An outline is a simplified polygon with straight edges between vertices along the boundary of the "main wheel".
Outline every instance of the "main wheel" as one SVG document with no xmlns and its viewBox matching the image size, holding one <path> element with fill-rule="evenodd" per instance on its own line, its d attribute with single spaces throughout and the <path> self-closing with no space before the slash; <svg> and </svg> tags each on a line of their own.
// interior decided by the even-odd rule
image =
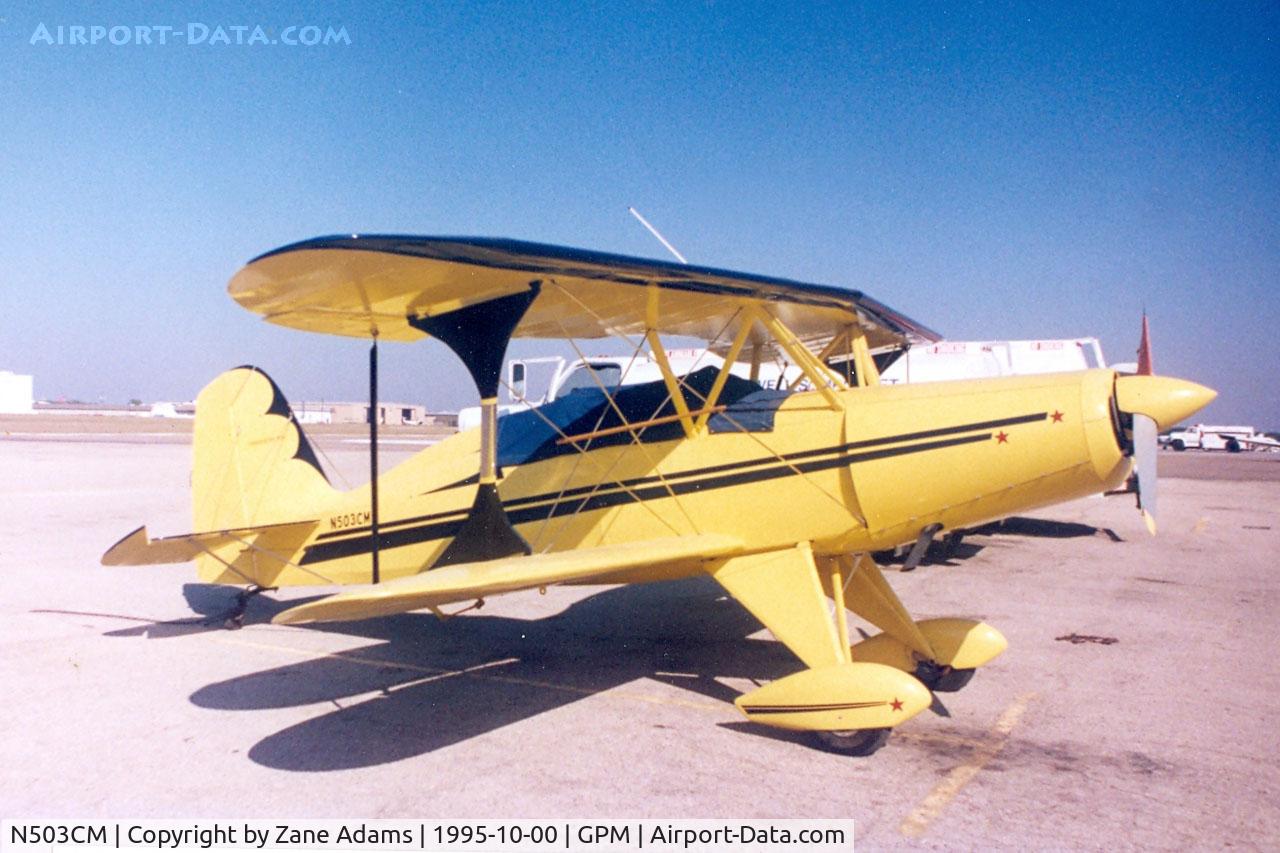
<svg viewBox="0 0 1280 853">
<path fill-rule="evenodd" d="M 874 728 L 870 729 L 837 731 L 818 731 L 813 733 L 820 748 L 829 752 L 853 756 L 870 756 L 886 744 L 890 736 L 891 728 Z"/>
</svg>

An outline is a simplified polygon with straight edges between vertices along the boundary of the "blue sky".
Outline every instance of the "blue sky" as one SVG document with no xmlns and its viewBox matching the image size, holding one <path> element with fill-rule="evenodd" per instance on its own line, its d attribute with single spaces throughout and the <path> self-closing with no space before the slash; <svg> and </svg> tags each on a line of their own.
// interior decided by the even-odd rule
<svg viewBox="0 0 1280 853">
<path fill-rule="evenodd" d="M 411 7 L 329 4 L 300 6 L 47 4 L 0 12 L 0 368 L 35 374 L 37 397 L 189 399 L 220 370 L 249 361 L 268 369 L 292 399 L 360 399 L 364 393 L 364 345 L 272 327 L 231 302 L 225 282 L 251 256 L 320 233 L 378 232 L 504 236 L 658 257 L 664 251 L 626 212 L 635 204 L 694 262 L 858 288 L 956 339 L 1098 335 L 1110 359 L 1131 360 L 1144 305 L 1151 318 L 1157 370 L 1207 383 L 1222 393 L 1204 418 L 1280 428 L 1280 224 L 1280 8 L 1273 4 L 1083 4 L 471 3 Z M 188 25 L 346 27 L 350 45 L 32 45 L 38 27 Z M 447 408 L 471 402 L 465 374 L 436 344 L 384 346 L 383 396 Z"/>
</svg>

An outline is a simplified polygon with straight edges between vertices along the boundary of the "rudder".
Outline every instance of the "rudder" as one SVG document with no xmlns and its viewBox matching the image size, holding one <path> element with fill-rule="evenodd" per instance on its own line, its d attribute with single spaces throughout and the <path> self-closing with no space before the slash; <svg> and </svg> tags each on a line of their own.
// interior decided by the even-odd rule
<svg viewBox="0 0 1280 853">
<path fill-rule="evenodd" d="M 317 518 L 338 493 L 328 481 L 311 446 L 278 386 L 264 371 L 252 366 L 241 366 L 219 375 L 200 392 L 196 405 L 192 483 L 194 529 L 200 532 L 295 522 Z"/>
</svg>

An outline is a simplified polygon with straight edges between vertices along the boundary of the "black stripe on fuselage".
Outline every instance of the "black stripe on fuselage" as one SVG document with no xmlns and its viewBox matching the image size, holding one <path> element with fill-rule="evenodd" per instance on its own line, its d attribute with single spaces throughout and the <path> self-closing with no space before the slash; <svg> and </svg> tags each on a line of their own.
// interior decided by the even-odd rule
<svg viewBox="0 0 1280 853">
<path fill-rule="evenodd" d="M 1044 420 L 1048 414 L 1038 413 L 870 439 L 834 446 L 711 466 L 664 475 L 650 475 L 624 480 L 577 487 L 559 492 L 517 498 L 504 502 L 504 507 L 509 511 L 533 504 L 572 499 L 581 496 L 593 496 L 604 490 L 630 490 L 655 483 L 668 483 L 725 472 L 776 464 L 781 460 L 790 463 L 805 459 L 882 445 L 933 438 L 978 430 L 986 430 Z M 460 509 L 412 517 L 380 524 L 382 534 L 400 527 L 465 518 L 469 508 Z M 328 532 L 318 536 L 317 541 L 368 533 L 371 528 L 364 526 Z M 455 484 L 431 491 L 436 493 L 453 488 L 476 484 L 476 478 L 472 476 Z"/>
<path fill-rule="evenodd" d="M 830 704 L 801 706 L 797 705 L 763 706 L 755 706 L 743 705 L 739 707 L 747 714 L 764 714 L 807 713 L 840 710 L 855 710 L 886 706 L 891 703 L 887 701 L 870 701 L 866 702 L 836 703 Z"/>
<path fill-rule="evenodd" d="M 513 525 L 606 508 L 635 501 L 644 501 L 695 492 L 712 490 L 830 469 L 878 459 L 911 454 L 989 440 L 993 434 L 987 432 L 892 447 L 884 447 L 853 453 L 841 453 L 847 448 L 903 440 L 899 438 L 878 439 L 791 454 L 781 462 L 774 458 L 711 467 L 665 478 L 657 477 L 637 478 L 647 483 L 657 481 L 657 485 L 635 485 L 623 490 L 602 491 L 598 486 L 580 496 L 549 494 L 503 502 L 508 518 Z M 426 516 L 427 523 L 389 530 L 379 528 L 379 548 L 388 549 L 455 536 L 465 520 L 467 510 L 441 515 L 438 521 Z M 371 549 L 371 536 L 365 534 L 335 541 L 321 542 L 306 548 L 299 564 L 319 562 L 368 553 Z M 990 426 L 1002 426 L 1045 419 L 1046 413 L 942 430 L 935 430 L 910 435 L 935 435 Z M 549 505 L 533 506 L 528 504 L 553 500 Z M 833 453 L 842 454 L 827 458 L 815 458 Z M 692 474 L 700 474 L 697 479 L 689 479 Z"/>
</svg>

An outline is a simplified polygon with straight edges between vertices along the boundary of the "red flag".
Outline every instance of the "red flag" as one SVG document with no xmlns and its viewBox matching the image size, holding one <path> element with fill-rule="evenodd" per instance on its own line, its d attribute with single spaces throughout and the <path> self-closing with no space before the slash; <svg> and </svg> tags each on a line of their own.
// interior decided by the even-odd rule
<svg viewBox="0 0 1280 853">
<path fill-rule="evenodd" d="M 1140 343 L 1137 353 L 1138 357 L 1137 370 L 1137 375 L 1153 375 L 1153 368 L 1148 321 L 1145 311 L 1142 318 L 1142 330 Z"/>
</svg>

